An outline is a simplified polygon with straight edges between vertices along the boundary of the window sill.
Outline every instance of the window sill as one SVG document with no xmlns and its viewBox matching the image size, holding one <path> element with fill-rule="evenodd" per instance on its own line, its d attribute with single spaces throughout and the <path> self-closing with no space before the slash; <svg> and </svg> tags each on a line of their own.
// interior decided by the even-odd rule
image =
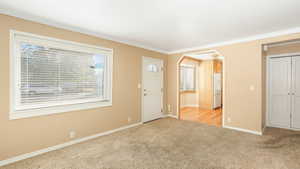
<svg viewBox="0 0 300 169">
<path fill-rule="evenodd" d="M 14 120 L 19 119 L 32 117 L 49 115 L 62 113 L 74 111 L 84 110 L 102 107 L 105 107 L 112 106 L 112 102 L 110 101 L 105 101 L 103 102 L 94 102 L 78 104 L 68 105 L 56 106 L 44 108 L 35 109 L 25 110 L 19 111 L 21 110 L 9 112 L 11 113 L 9 115 L 9 120 Z"/>
</svg>

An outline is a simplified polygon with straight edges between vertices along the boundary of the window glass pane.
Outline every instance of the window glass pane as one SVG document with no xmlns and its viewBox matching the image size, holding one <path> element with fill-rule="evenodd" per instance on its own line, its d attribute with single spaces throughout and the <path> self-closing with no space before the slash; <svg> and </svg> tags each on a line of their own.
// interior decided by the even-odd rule
<svg viewBox="0 0 300 169">
<path fill-rule="evenodd" d="M 192 68 L 187 68 L 186 71 L 186 89 L 189 90 L 193 90 L 194 88 L 194 69 Z"/>
<path fill-rule="evenodd" d="M 148 71 L 151 72 L 158 72 L 158 70 L 159 70 L 157 65 L 153 64 L 149 64 L 147 68 Z"/>
<path fill-rule="evenodd" d="M 29 105 L 39 103 L 46 103 L 66 101 L 82 99 L 103 98 L 104 94 L 104 82 L 105 56 L 100 54 L 95 54 L 73 51 L 54 48 L 49 48 L 22 42 L 20 45 L 21 55 L 21 87 L 20 92 L 21 96 L 20 99 L 21 105 Z"/>
<path fill-rule="evenodd" d="M 195 67 L 187 66 L 181 66 L 180 73 L 181 73 L 180 80 L 180 87 L 182 91 L 191 90 L 195 90 Z"/>
</svg>

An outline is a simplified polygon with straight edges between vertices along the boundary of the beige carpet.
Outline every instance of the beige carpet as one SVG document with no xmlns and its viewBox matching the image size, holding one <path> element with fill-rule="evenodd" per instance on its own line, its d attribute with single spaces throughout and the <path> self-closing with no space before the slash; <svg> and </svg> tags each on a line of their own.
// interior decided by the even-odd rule
<svg viewBox="0 0 300 169">
<path fill-rule="evenodd" d="M 275 129 L 267 129 L 264 136 L 259 136 L 200 124 L 194 122 L 180 121 L 168 118 L 159 120 L 140 126 L 89 141 L 22 161 L 16 163 L 8 166 L 0 167 L 2 169 L 105 169 L 300 169 L 300 133 L 285 130 Z"/>
</svg>

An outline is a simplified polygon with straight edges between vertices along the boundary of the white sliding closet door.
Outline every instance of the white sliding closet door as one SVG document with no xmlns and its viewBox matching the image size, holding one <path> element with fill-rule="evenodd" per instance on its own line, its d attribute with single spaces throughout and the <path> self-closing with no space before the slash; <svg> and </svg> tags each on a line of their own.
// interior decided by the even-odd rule
<svg viewBox="0 0 300 169">
<path fill-rule="evenodd" d="M 300 56 L 294 56 L 296 57 L 292 57 L 292 95 L 292 128 L 300 129 Z"/>
<path fill-rule="evenodd" d="M 276 127 L 290 128 L 291 120 L 290 121 L 291 111 L 291 97 L 290 93 L 291 79 L 291 57 L 284 57 L 280 58 L 272 58 L 270 59 L 269 70 L 269 96 L 270 100 L 269 107 L 269 117 L 268 115 L 269 121 L 269 125 Z M 297 108 L 299 112 L 300 109 L 298 108 Z"/>
</svg>

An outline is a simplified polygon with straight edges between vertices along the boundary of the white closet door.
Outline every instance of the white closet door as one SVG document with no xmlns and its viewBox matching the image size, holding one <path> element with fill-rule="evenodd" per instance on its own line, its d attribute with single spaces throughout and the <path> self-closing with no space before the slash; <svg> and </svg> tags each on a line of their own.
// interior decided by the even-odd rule
<svg viewBox="0 0 300 169">
<path fill-rule="evenodd" d="M 271 58 L 270 60 L 269 75 L 270 94 L 269 99 L 270 97 L 269 112 L 269 125 L 276 127 L 290 128 L 290 123 L 291 123 L 290 119 L 291 111 L 291 96 L 289 95 L 290 91 L 291 77 L 291 57 L 285 57 L 281 58 Z"/>
<path fill-rule="evenodd" d="M 291 90 L 292 96 L 292 128 L 300 129 L 300 56 L 295 56 L 297 57 L 292 57 L 292 92 Z"/>
</svg>

